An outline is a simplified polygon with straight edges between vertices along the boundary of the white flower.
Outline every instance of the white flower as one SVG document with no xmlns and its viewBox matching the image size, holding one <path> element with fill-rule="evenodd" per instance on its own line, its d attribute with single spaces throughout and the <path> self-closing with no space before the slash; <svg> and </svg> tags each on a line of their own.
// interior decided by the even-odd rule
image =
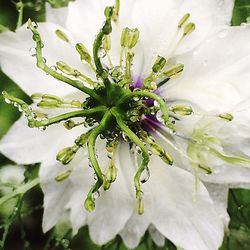
<svg viewBox="0 0 250 250">
<path fill-rule="evenodd" d="M 40 180 L 44 195 L 44 207 L 43 230 L 46 232 L 56 225 L 63 215 L 65 210 L 69 210 L 72 229 L 75 234 L 82 225 L 89 225 L 91 239 L 101 246 L 119 234 L 129 249 L 136 247 L 147 229 L 156 244 L 163 245 L 165 236 L 176 245 L 189 250 L 207 250 L 218 249 L 222 242 L 225 228 L 229 222 L 226 210 L 228 186 L 248 186 L 250 173 L 249 167 L 249 123 L 245 122 L 249 115 L 248 107 L 244 108 L 245 116 L 235 108 L 249 98 L 249 51 L 250 26 L 229 27 L 233 4 L 231 0 L 176 1 L 172 0 L 145 1 L 125 0 L 120 2 L 120 11 L 118 21 L 112 25 L 110 58 L 114 66 L 119 65 L 120 57 L 120 34 L 125 27 L 133 28 L 125 43 L 135 43 L 132 73 L 135 87 L 143 80 L 148 93 L 159 83 L 158 95 L 164 97 L 170 109 L 171 119 L 175 120 L 176 133 L 172 133 L 152 118 L 146 119 L 146 113 L 138 114 L 145 119 L 140 125 L 145 125 L 157 142 L 140 131 L 136 134 L 147 143 L 153 154 L 150 158 L 149 167 L 150 177 L 145 169 L 141 174 L 146 183 L 139 185 L 140 179 L 137 175 L 137 198 L 134 189 L 134 177 L 137 172 L 138 164 L 146 159 L 142 141 L 138 140 L 119 123 L 119 112 L 109 103 L 114 119 L 110 122 L 108 132 L 117 128 L 111 124 L 118 124 L 119 143 L 111 160 L 107 157 L 105 140 L 97 140 L 97 159 L 106 178 L 114 180 L 117 172 L 117 179 L 112 183 L 104 183 L 107 191 L 100 189 L 100 197 L 96 197 L 94 212 L 86 212 L 84 205 L 91 211 L 93 199 L 90 189 L 93 183 L 98 183 L 103 174 L 97 171 L 98 182 L 93 177 L 94 170 L 88 167 L 90 155 L 91 164 L 95 166 L 95 152 L 89 155 L 87 149 L 78 150 L 78 141 L 73 147 L 64 149 L 74 144 L 74 140 L 88 129 L 78 125 L 69 132 L 60 124 L 51 125 L 43 132 L 27 127 L 24 116 L 14 124 L 1 142 L 0 151 L 11 159 L 22 164 L 41 162 Z M 88 51 L 92 51 L 93 44 L 105 18 L 103 14 L 105 7 L 114 1 L 79 0 L 69 4 L 68 8 L 56 10 L 47 8 L 47 22 L 39 24 L 38 30 L 44 45 L 42 52 L 47 64 L 53 68 L 45 68 L 39 48 L 43 47 L 39 35 L 33 25 L 29 23 L 30 32 L 24 26 L 15 33 L 5 33 L 0 35 L 0 61 L 3 71 L 19 84 L 25 92 L 31 95 L 37 92 L 57 95 L 65 99 L 57 99 L 52 96 L 32 95 L 43 100 L 38 105 L 66 107 L 79 107 L 78 102 L 65 102 L 74 99 L 83 101 L 86 95 L 44 73 L 36 67 L 35 57 L 30 57 L 29 50 L 35 45 L 31 37 L 32 30 L 37 46 L 38 65 L 56 78 L 61 78 L 52 70 L 59 60 L 57 66 L 62 72 L 88 82 L 84 76 L 66 66 L 64 62 L 91 78 L 95 77 L 85 51 L 81 55 L 90 65 L 83 65 L 74 46 L 78 42 L 84 43 Z M 172 78 L 165 84 L 153 74 L 146 80 L 158 55 L 164 69 L 163 79 Z M 6 98 L 18 103 L 25 112 L 31 127 L 36 125 L 32 112 L 19 100 L 5 94 Z M 124 98 L 124 94 L 118 89 L 109 92 L 115 104 Z M 60 109 L 55 112 L 41 110 L 51 116 L 70 111 Z M 107 97 L 98 91 L 98 99 L 91 99 L 100 103 Z M 233 165 L 227 158 L 219 157 L 221 153 L 234 158 Z M 118 73 L 116 77 L 113 70 L 113 81 L 121 84 Z M 245 124 L 240 134 L 233 133 L 239 129 L 240 124 Z M 134 27 L 140 31 L 140 40 L 136 40 L 137 32 Z M 128 54 L 126 69 L 129 70 L 129 58 L 132 54 Z M 130 112 L 138 112 L 135 107 L 126 109 Z M 125 135 L 129 135 L 133 145 L 129 144 Z M 216 140 L 207 141 L 208 133 Z M 183 70 L 183 74 L 177 78 L 171 79 Z M 105 82 L 106 76 L 102 74 L 98 76 Z M 101 60 L 109 65 L 107 56 Z M 136 131 L 133 120 L 129 126 Z M 203 129 L 208 120 L 208 132 Z M 110 135 L 104 133 L 103 137 L 111 139 Z M 89 148 L 91 153 L 91 143 L 87 136 Z M 91 108 L 97 104 L 87 103 Z M 186 19 L 184 23 L 180 22 L 183 16 Z M 229 139 L 228 134 L 232 136 L 234 143 Z M 211 153 L 214 148 L 219 154 Z M 236 119 L 230 122 L 230 115 Z M 66 167 L 60 162 L 69 163 Z M 85 200 L 90 193 L 92 198 Z M 151 106 L 157 110 L 158 105 Z M 46 115 L 43 121 L 46 126 Z M 92 123 L 88 119 L 87 126 Z M 216 128 L 217 123 L 223 124 Z M 174 125 L 167 122 L 167 126 Z"/>
</svg>

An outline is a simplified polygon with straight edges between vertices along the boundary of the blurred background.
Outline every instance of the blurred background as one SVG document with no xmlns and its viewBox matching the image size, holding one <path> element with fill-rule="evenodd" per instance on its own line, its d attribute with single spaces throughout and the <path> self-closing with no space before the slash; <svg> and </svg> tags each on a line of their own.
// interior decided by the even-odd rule
<svg viewBox="0 0 250 250">
<path fill-rule="evenodd" d="M 112 249 L 116 250 L 121 249 L 126 249 L 122 244 L 119 237 L 105 246 L 99 247 L 92 243 L 89 237 L 87 227 L 81 229 L 77 236 L 72 239 L 70 228 L 68 228 L 67 223 L 63 222 L 44 236 L 41 229 L 42 214 L 43 210 L 42 204 L 43 194 L 39 188 L 34 188 L 22 197 L 12 199 L 0 207 L 0 249 L 11 250 L 31 249 L 36 250 L 66 249 L 79 250 Z M 225 236 L 224 243 L 221 249 L 226 250 L 250 250 L 250 191 L 241 189 L 230 190 L 228 211 L 231 218 L 229 229 Z M 22 22 L 25 23 L 30 18 L 38 22 L 45 21 L 45 4 L 49 4 L 55 8 L 65 7 L 70 0 L 23 0 L 23 18 Z M 4 0 L 0 0 L 0 32 L 14 31 L 17 26 L 18 18 L 20 11 L 20 6 L 18 1 Z M 2 97 L 0 97 L 0 140 L 15 121 L 19 118 L 20 114 L 13 106 L 5 103 Z M 250 21 L 250 0 L 236 0 L 232 20 L 232 25 L 239 25 L 242 23 Z M 0 93 L 4 90 L 30 103 L 31 101 L 27 95 L 7 76 L 0 70 Z M 136 250 L 167 249 L 176 249 L 170 242 L 166 242 L 166 245 L 162 248 L 157 248 L 151 241 L 146 233 L 140 245 Z M 26 181 L 31 180 L 37 176 L 39 165 L 37 165 L 27 166 L 30 170 L 25 172 Z M 9 164 L 15 164 L 0 154 L 0 169 Z"/>
</svg>

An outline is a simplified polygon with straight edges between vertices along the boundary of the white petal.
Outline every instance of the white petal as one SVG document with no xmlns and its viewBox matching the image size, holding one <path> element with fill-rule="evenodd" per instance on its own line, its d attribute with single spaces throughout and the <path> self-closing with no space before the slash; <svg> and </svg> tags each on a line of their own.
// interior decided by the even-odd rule
<svg viewBox="0 0 250 250">
<path fill-rule="evenodd" d="M 44 231 L 47 231 L 53 227 L 59 220 L 63 215 L 66 209 L 70 209 L 70 219 L 73 231 L 73 234 L 77 233 L 78 229 L 86 223 L 87 213 L 84 207 L 84 201 L 92 183 L 91 182 L 93 179 L 93 170 L 88 167 L 88 160 L 86 156 L 86 152 L 80 150 L 70 164 L 66 166 L 64 166 L 58 162 L 54 164 L 48 165 L 42 163 L 40 169 L 39 175 L 42 189 L 44 193 L 44 205 L 43 228 Z M 61 182 L 55 181 L 55 177 L 61 174 L 70 168 L 73 168 L 73 171 L 69 178 Z"/>
<path fill-rule="evenodd" d="M 169 57 L 182 35 L 182 31 L 178 31 L 177 27 L 180 20 L 186 13 L 191 13 L 190 22 L 195 22 L 196 28 L 194 32 L 183 40 L 174 54 L 178 54 L 186 52 L 194 48 L 210 34 L 224 26 L 229 25 L 229 21 L 231 17 L 233 5 L 233 1 L 204 0 L 202 1 L 183 1 L 165 0 L 151 1 L 140 0 L 136 2 L 132 11 L 133 25 L 139 29 L 141 33 L 141 41 L 145 49 L 145 55 L 147 55 L 145 66 L 145 71 L 148 72 L 150 65 L 158 54 L 164 56 Z"/>
<path fill-rule="evenodd" d="M 216 209 L 218 214 L 223 221 L 226 228 L 228 226 L 229 220 L 230 219 L 228 213 L 227 214 L 228 197 L 229 187 L 226 185 L 222 185 L 211 183 L 204 183 L 204 184 L 208 191 L 212 200 L 213 200 Z"/>
<path fill-rule="evenodd" d="M 166 92 L 167 97 L 171 100 L 185 100 L 195 104 L 207 111 L 215 110 L 218 112 L 229 112 L 231 108 L 244 99 L 249 97 L 249 88 L 248 79 L 250 78 L 250 74 L 248 70 L 250 63 L 249 57 L 250 45 L 248 41 L 250 38 L 250 25 L 238 27 L 231 27 L 219 32 L 211 37 L 201 44 L 201 46 L 191 54 L 178 58 L 179 62 L 184 63 L 185 69 L 181 78 L 171 81 L 171 86 L 165 87 L 162 93 Z"/>
<path fill-rule="evenodd" d="M 52 23 L 57 24 L 63 27 L 65 27 L 66 19 L 67 21 L 68 11 L 68 7 L 56 8 L 50 7 L 52 6 L 48 3 L 46 3 L 46 21 Z"/>
<path fill-rule="evenodd" d="M 2 138 L 0 145 L 0 149 L 1 153 L 8 157 L 10 159 L 20 164 L 29 164 L 33 163 L 40 162 L 44 159 L 48 147 L 48 143 L 51 139 L 53 141 L 60 136 L 62 131 L 59 126 L 54 127 L 50 127 L 45 131 L 41 131 L 36 128 L 29 128 L 26 121 L 26 117 L 21 117 L 10 129 L 6 135 Z"/>
<path fill-rule="evenodd" d="M 113 239 L 122 229 L 130 217 L 134 209 L 134 199 L 131 195 L 129 191 L 130 187 L 126 181 L 121 170 L 122 167 L 120 159 L 117 159 L 116 164 L 118 171 L 118 175 L 116 181 L 113 183 L 108 191 L 101 191 L 100 197 L 96 201 L 96 207 L 94 211 L 88 215 L 88 222 L 90 235 L 93 241 L 98 245 L 102 245 Z M 108 164 L 107 158 L 106 154 L 98 155 L 98 160 L 102 166 L 107 166 Z"/>
<path fill-rule="evenodd" d="M 200 182 L 199 188 L 195 195 L 196 201 L 194 201 L 192 196 L 194 189 L 194 179 L 192 175 L 181 169 L 174 167 L 170 167 L 163 164 L 158 160 L 155 160 L 152 156 L 151 169 L 151 176 L 149 180 L 146 184 L 151 191 L 155 201 L 154 216 L 152 220 L 152 224 L 167 238 L 171 240 L 175 245 L 192 250 L 214 250 L 218 249 L 221 244 L 223 239 L 224 227 L 222 221 L 217 214 L 213 203 L 205 187 Z"/>
<path fill-rule="evenodd" d="M 144 214 L 139 216 L 137 211 L 134 211 L 134 213 L 128 221 L 127 223 L 121 232 L 119 233 L 124 243 L 127 247 L 132 249 L 138 246 L 150 223 L 150 218 L 148 218 L 148 216 Z M 148 205 L 146 209 L 149 209 Z"/>
<path fill-rule="evenodd" d="M 152 225 L 150 225 L 149 230 L 150 235 L 155 244 L 159 247 L 163 247 L 165 244 L 165 237 Z"/>
<path fill-rule="evenodd" d="M 100 29 L 102 28 L 105 19 L 104 12 L 105 7 L 114 5 L 115 1 L 111 0 L 99 1 L 84 0 L 86 1 L 76 1 L 69 4 L 68 11 L 68 16 L 66 24 L 67 29 L 71 31 L 78 40 L 78 42 L 82 42 L 87 48 L 92 50 L 92 48 L 95 37 Z M 120 6 L 120 16 L 118 24 L 113 24 L 114 27 L 118 25 L 120 28 L 124 27 L 124 22 L 128 20 L 129 11 L 131 11 L 131 4 L 134 2 L 130 0 L 128 1 L 121 1 Z M 119 44 L 119 40 L 114 41 Z"/>
<path fill-rule="evenodd" d="M 15 32 L 6 32 L 0 35 L 0 65 L 3 71 L 23 89 L 26 93 L 31 94 L 37 92 L 66 95 L 76 91 L 74 88 L 47 75 L 41 70 L 37 68 L 35 57 L 30 56 L 30 49 L 35 47 L 35 43 L 32 39 L 31 31 L 26 28 L 26 24 Z M 44 44 L 43 55 L 46 59 L 48 67 L 49 66 L 55 65 L 57 61 L 64 61 L 73 67 L 84 70 L 78 55 L 73 46 L 63 41 L 56 36 L 55 32 L 58 28 L 64 31 L 60 26 L 48 23 L 40 23 L 38 30 L 40 33 Z"/>
</svg>

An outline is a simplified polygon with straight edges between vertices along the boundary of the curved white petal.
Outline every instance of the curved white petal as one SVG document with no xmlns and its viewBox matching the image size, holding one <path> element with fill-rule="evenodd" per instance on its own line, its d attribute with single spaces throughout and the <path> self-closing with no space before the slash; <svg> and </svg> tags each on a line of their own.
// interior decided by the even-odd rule
<svg viewBox="0 0 250 250">
<path fill-rule="evenodd" d="M 150 225 L 149 230 L 148 228 L 151 237 L 155 244 L 159 247 L 163 247 L 165 244 L 165 239 L 164 235 L 163 235 L 152 225 Z"/>
<path fill-rule="evenodd" d="M 205 186 L 209 193 L 209 194 L 215 205 L 215 207 L 217 211 L 217 213 L 223 221 L 226 228 L 227 228 L 230 219 L 227 212 L 228 198 L 229 187 L 227 185 L 221 184 L 223 185 L 211 183 L 204 183 Z"/>
<path fill-rule="evenodd" d="M 33 40 L 31 31 L 26 28 L 26 24 L 15 32 L 6 32 L 0 35 L 0 66 L 4 72 L 22 88 L 26 93 L 30 95 L 33 93 L 37 92 L 66 95 L 75 92 L 75 88 L 70 86 L 65 83 L 59 81 L 48 75 L 36 66 L 36 59 L 30 55 L 30 49 L 35 47 L 35 43 Z M 41 35 L 42 40 L 44 44 L 43 55 L 47 62 L 48 67 L 56 64 L 57 61 L 63 61 L 72 66 L 82 71 L 84 71 L 87 66 L 84 67 L 81 62 L 78 54 L 72 45 L 63 41 L 57 37 L 55 33 L 56 29 L 60 29 L 71 35 L 60 26 L 49 23 L 40 23 L 38 29 Z"/>
<path fill-rule="evenodd" d="M 90 236 L 95 243 L 99 245 L 102 245 L 113 239 L 123 228 L 127 222 L 131 215 L 134 209 L 134 198 L 130 194 L 129 190 L 130 188 L 123 175 L 122 168 L 123 167 L 120 159 L 120 155 L 118 153 L 116 161 L 116 165 L 118 172 L 117 178 L 108 191 L 101 190 L 100 196 L 96 201 L 96 207 L 93 212 L 88 214 L 88 220 L 89 230 Z M 102 154 L 98 154 L 98 159 L 101 165 L 106 167 L 108 164 L 108 158 L 104 152 Z"/>
<path fill-rule="evenodd" d="M 182 169 L 165 165 L 153 157 L 151 159 L 151 176 L 149 180 L 146 184 L 151 191 L 154 201 L 154 215 L 152 219 L 152 223 L 164 236 L 172 241 L 176 245 L 188 250 L 207 250 L 218 249 L 223 240 L 224 228 L 223 222 L 217 214 L 213 203 L 205 187 L 200 182 L 198 191 L 195 194 L 195 200 L 193 200 L 194 184 L 194 177 L 190 174 Z"/>
<path fill-rule="evenodd" d="M 184 73 L 179 79 L 171 81 L 171 85 L 161 89 L 163 94 L 166 90 L 166 97 L 170 100 L 185 100 L 195 104 L 207 111 L 215 110 L 218 112 L 229 112 L 232 107 L 246 98 L 249 98 L 249 87 L 248 80 L 250 76 L 248 69 L 250 65 L 250 45 L 248 41 L 250 38 L 250 28 L 249 24 L 244 26 L 227 28 L 210 37 L 205 41 L 194 51 L 178 58 L 179 62 L 184 63 L 185 67 Z"/>
</svg>

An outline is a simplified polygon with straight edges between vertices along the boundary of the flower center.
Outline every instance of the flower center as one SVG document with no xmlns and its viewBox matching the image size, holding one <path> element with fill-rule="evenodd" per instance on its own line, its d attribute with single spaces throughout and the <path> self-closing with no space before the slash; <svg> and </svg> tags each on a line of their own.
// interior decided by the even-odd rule
<svg viewBox="0 0 250 250">
<path fill-rule="evenodd" d="M 174 124 L 179 116 L 191 115 L 193 111 L 190 106 L 178 105 L 167 107 L 165 100 L 159 95 L 158 88 L 173 78 L 181 74 L 184 68 L 184 64 L 179 64 L 168 66 L 168 60 L 161 56 L 158 56 L 152 66 L 152 70 L 146 78 L 133 81 L 131 66 L 134 55 L 133 49 L 137 44 L 139 37 L 139 30 L 126 28 L 122 31 L 120 41 L 121 49 L 119 65 L 114 66 L 110 57 L 111 43 L 110 35 L 112 31 L 112 22 L 117 20 L 119 13 L 119 1 L 116 1 L 116 6 L 105 8 L 105 23 L 98 33 L 93 45 L 93 58 L 89 53 L 85 46 L 81 43 L 76 44 L 75 48 L 79 54 L 81 60 L 86 62 L 96 76 L 96 81 L 61 61 L 57 62 L 56 66 L 48 67 L 42 53 L 43 44 L 36 25 L 29 20 L 28 27 L 33 34 L 33 39 L 36 43 L 36 48 L 32 49 L 32 55 L 36 57 L 38 67 L 48 74 L 61 81 L 76 88 L 89 96 L 83 101 L 73 100 L 69 101 L 53 95 L 36 93 L 31 96 L 33 100 L 37 101 L 37 106 L 43 109 L 63 108 L 67 107 L 76 109 L 76 111 L 66 113 L 55 117 L 49 118 L 42 112 L 32 109 L 23 101 L 3 92 L 5 100 L 17 106 L 26 115 L 29 127 L 38 127 L 45 128 L 50 125 L 64 121 L 65 128 L 70 130 L 77 126 L 83 125 L 88 128 L 88 132 L 81 135 L 75 139 L 73 146 L 62 149 L 57 155 L 57 160 L 66 165 L 70 163 L 80 148 L 87 147 L 90 161 L 96 175 L 96 181 L 90 190 L 85 201 L 85 208 L 89 211 L 93 211 L 96 197 L 101 187 L 105 190 L 109 189 L 111 184 L 116 180 L 117 170 L 115 163 L 115 154 L 119 140 L 127 141 L 137 149 L 139 165 L 134 178 L 135 194 L 138 204 L 138 214 L 144 213 L 143 194 L 141 184 L 148 180 L 143 175 L 149 176 L 148 164 L 150 160 L 150 154 L 156 155 L 168 165 L 173 165 L 173 158 L 163 147 L 157 144 L 153 136 L 155 131 L 159 134 L 158 128 L 165 127 L 170 136 L 174 136 L 176 131 Z M 101 169 L 96 154 L 96 142 L 99 137 L 106 140 L 106 148 L 109 158 L 109 164 L 104 174 Z M 183 34 L 179 42 L 194 31 L 195 27 L 194 23 L 187 23 L 190 15 L 186 14 L 179 22 L 178 29 L 183 29 Z M 188 153 L 198 166 L 206 172 L 210 172 L 204 164 L 199 164 L 196 155 L 197 150 L 191 145 Z M 73 170 L 72 166 L 67 171 L 55 177 L 55 181 L 62 181 L 68 178 Z M 70 42 L 66 34 L 60 30 L 56 30 L 57 36 L 66 43 Z M 229 120 L 230 114 L 224 114 L 221 118 Z M 83 118 L 82 122 L 73 121 L 78 117 Z"/>
</svg>

